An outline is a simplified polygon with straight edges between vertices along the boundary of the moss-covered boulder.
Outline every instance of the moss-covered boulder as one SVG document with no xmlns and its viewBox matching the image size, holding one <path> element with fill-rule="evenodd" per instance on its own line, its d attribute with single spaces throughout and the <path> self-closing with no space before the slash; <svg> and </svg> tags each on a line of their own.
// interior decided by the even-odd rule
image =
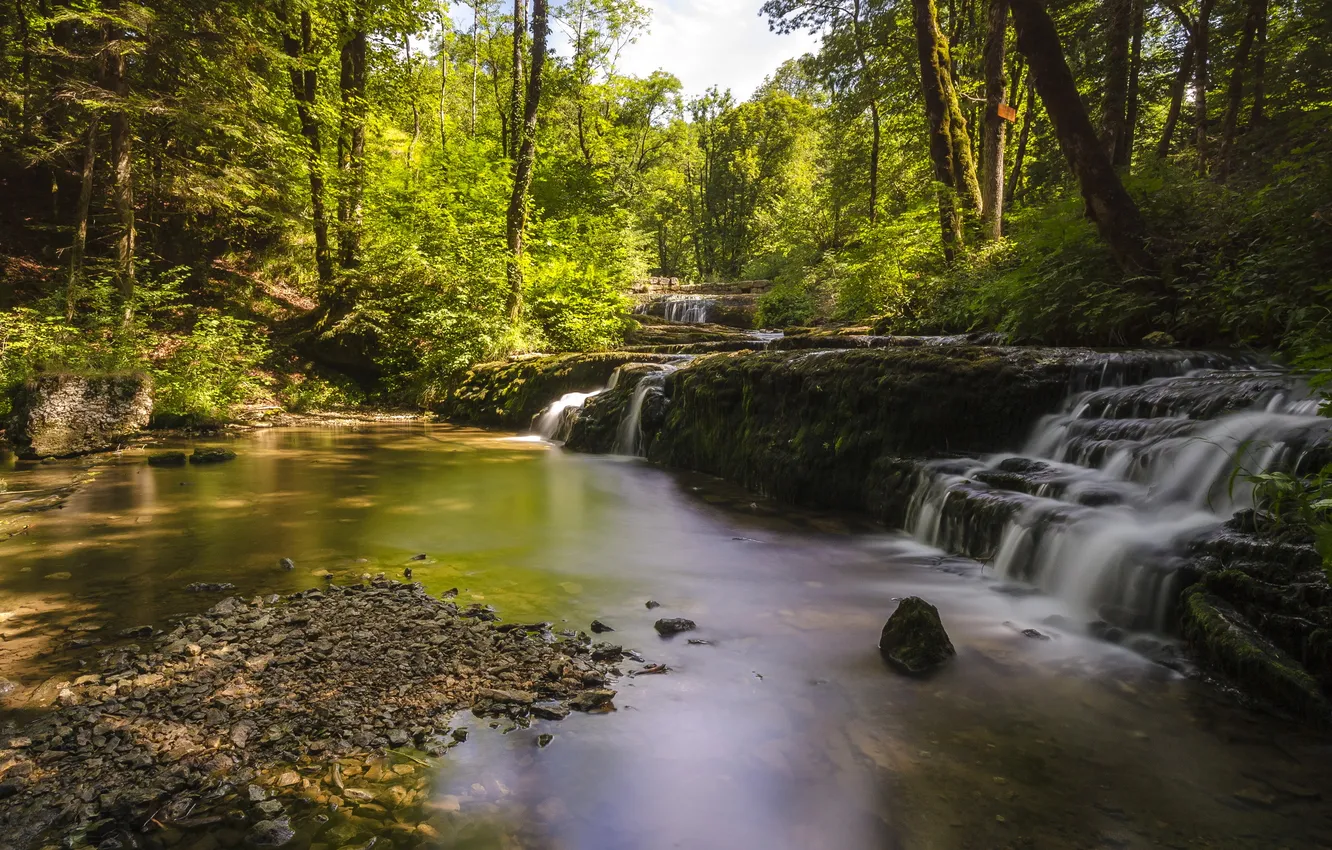
<svg viewBox="0 0 1332 850">
<path fill-rule="evenodd" d="M 933 605 L 918 597 L 907 597 L 902 600 L 883 628 L 879 644 L 880 655 L 895 668 L 908 675 L 921 676 L 931 673 L 955 657 L 956 652 L 944 628 L 937 610 Z"/>
<path fill-rule="evenodd" d="M 233 460 L 238 456 L 235 452 L 227 449 L 215 448 L 198 448 L 189 456 L 189 463 L 197 465 L 217 464 Z"/>
<path fill-rule="evenodd" d="M 187 454 L 183 451 L 167 451 L 149 455 L 147 461 L 150 466 L 157 467 L 178 467 L 185 466 L 187 462 Z"/>
<path fill-rule="evenodd" d="M 569 392 L 590 392 L 607 386 L 614 370 L 628 363 L 670 361 L 673 357 L 658 354 L 616 352 L 612 353 L 570 354 L 525 357 L 477 365 L 434 408 L 434 412 L 452 421 L 489 427 L 520 429 L 529 428 L 534 417 L 555 400 Z"/>
</svg>

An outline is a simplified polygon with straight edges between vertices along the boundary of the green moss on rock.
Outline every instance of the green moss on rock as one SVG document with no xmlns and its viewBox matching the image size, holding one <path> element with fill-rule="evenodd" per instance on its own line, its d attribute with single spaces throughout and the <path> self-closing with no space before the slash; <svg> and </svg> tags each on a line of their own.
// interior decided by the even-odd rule
<svg viewBox="0 0 1332 850">
<path fill-rule="evenodd" d="M 956 652 L 944 628 L 937 610 L 933 605 L 918 597 L 907 597 L 902 600 L 883 628 L 879 644 L 879 650 L 884 659 L 902 672 L 917 676 L 925 675 L 935 670 L 956 656 Z"/>
</svg>

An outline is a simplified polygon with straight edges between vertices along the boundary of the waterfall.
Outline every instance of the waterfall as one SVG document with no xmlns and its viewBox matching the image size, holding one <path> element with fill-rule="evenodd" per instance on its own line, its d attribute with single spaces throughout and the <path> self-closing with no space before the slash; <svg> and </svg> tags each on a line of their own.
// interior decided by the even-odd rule
<svg viewBox="0 0 1332 850">
<path fill-rule="evenodd" d="M 1180 585 L 1178 570 L 1187 543 L 1217 529 L 1234 511 L 1252 505 L 1252 489 L 1245 476 L 1268 471 L 1301 471 L 1311 450 L 1328 441 L 1332 420 L 1316 416 L 1319 404 L 1297 380 L 1284 373 L 1254 369 L 1197 369 L 1184 360 L 1174 374 L 1133 385 L 1114 373 L 1092 374 L 1083 391 L 1072 393 L 1062 411 L 1039 422 L 1021 453 L 983 458 L 932 462 L 922 465 L 907 513 L 906 528 L 921 541 L 990 562 L 998 578 L 1030 583 L 1123 629 L 1167 630 Z"/>
<path fill-rule="evenodd" d="M 544 439 L 563 442 L 567 438 L 578 413 L 587 400 L 599 394 L 605 390 L 596 390 L 589 392 L 572 392 L 566 394 L 544 409 L 533 422 L 532 430 Z"/>
<path fill-rule="evenodd" d="M 662 392 L 667 375 L 677 370 L 678 366 L 670 364 L 661 364 L 658 370 L 643 374 L 635 386 L 627 408 L 620 422 L 615 443 L 612 452 L 619 455 L 640 456 L 644 455 L 641 426 L 643 408 L 648 395 L 653 391 Z"/>
<path fill-rule="evenodd" d="M 713 298 L 699 295 L 670 294 L 656 296 L 637 305 L 634 312 L 641 314 L 651 313 L 654 307 L 660 307 L 662 317 L 671 322 L 691 324 L 706 323 L 717 302 Z"/>
</svg>

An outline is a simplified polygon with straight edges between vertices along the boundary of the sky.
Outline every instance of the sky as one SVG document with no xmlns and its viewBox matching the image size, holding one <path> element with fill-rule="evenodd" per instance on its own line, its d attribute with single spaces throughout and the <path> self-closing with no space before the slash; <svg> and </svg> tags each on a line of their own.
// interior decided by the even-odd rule
<svg viewBox="0 0 1332 850">
<path fill-rule="evenodd" d="M 685 96 L 701 95 L 711 85 L 731 90 L 737 100 L 745 100 L 784 61 L 816 49 L 819 38 L 803 32 L 786 35 L 772 34 L 759 11 L 763 0 L 640 0 L 652 13 L 648 32 L 623 50 L 617 71 L 636 76 L 646 76 L 660 68 L 681 79 Z M 451 5 L 455 27 L 466 32 L 471 26 L 470 3 L 458 2 Z M 564 28 L 553 22 L 551 42 L 556 53 L 569 54 Z"/>
<path fill-rule="evenodd" d="M 643 77 L 660 68 L 681 79 L 686 95 L 700 95 L 712 84 L 723 90 L 729 87 L 739 100 L 745 99 L 784 61 L 814 50 L 819 39 L 804 32 L 785 35 L 770 33 L 765 19 L 759 15 L 761 0 L 643 0 L 652 12 L 651 31 L 625 50 L 620 65 L 621 72 Z"/>
</svg>

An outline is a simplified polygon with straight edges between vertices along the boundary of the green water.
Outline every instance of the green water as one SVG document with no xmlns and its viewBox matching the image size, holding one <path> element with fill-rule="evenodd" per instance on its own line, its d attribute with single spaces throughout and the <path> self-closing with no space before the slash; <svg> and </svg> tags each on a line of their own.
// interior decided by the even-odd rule
<svg viewBox="0 0 1332 850">
<path fill-rule="evenodd" d="M 0 514 L 0 672 L 37 698 L 95 656 L 99 645 L 70 649 L 70 640 L 113 640 L 116 631 L 211 607 L 219 595 L 186 592 L 191 581 L 232 582 L 242 594 L 289 592 L 318 585 L 322 569 L 344 582 L 380 572 L 399 577 L 406 565 L 434 593 L 458 586 L 461 600 L 492 603 L 507 620 L 551 620 L 582 628 L 595 616 L 615 627 L 614 639 L 674 668 L 672 674 L 620 681 L 617 711 L 502 734 L 464 716 L 474 732 L 430 778 L 431 794 L 462 800 L 441 837 L 429 838 L 403 824 L 357 820 L 387 847 L 716 848 L 1221 848 L 1332 847 L 1332 745 L 1241 706 L 1214 686 L 1179 676 L 1128 652 L 1041 625 L 1058 602 L 999 593 L 976 565 L 942 556 L 853 519 L 790 511 L 703 477 L 671 474 L 632 460 L 571 455 L 543 444 L 439 426 L 416 424 L 264 431 L 228 442 L 240 458 L 213 467 L 149 468 L 142 453 L 126 453 L 56 511 Z M 938 605 L 960 655 L 951 667 L 928 681 L 907 680 L 885 669 L 874 646 L 896 597 L 918 594 Z M 4 473 L 9 489 L 56 486 L 79 466 L 63 463 Z M 660 640 L 650 626 L 658 616 L 688 616 L 712 646 Z M 312 828 L 291 846 L 340 847 Z M 1018 632 L 1038 625 L 1055 639 L 1035 642 Z M 533 743 L 542 731 L 556 736 L 544 750 Z"/>
</svg>

